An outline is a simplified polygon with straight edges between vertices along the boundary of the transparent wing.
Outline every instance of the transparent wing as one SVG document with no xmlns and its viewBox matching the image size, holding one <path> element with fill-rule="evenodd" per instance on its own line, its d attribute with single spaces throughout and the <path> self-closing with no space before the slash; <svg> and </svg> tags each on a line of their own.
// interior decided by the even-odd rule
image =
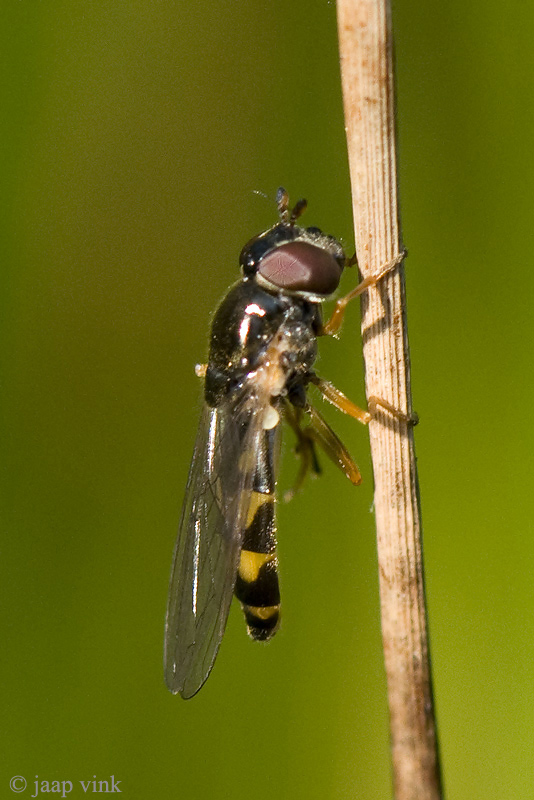
<svg viewBox="0 0 534 800">
<path fill-rule="evenodd" d="M 252 485 L 256 452 L 259 446 L 263 419 L 260 408 L 251 408 L 245 399 L 239 404 L 226 404 L 214 409 L 205 406 L 201 419 L 188 481 L 178 536 L 174 553 L 169 592 L 165 632 L 164 669 L 167 686 L 174 693 L 180 692 L 183 698 L 191 698 L 206 681 L 214 662 L 225 628 L 233 593 L 242 538 Z"/>
</svg>

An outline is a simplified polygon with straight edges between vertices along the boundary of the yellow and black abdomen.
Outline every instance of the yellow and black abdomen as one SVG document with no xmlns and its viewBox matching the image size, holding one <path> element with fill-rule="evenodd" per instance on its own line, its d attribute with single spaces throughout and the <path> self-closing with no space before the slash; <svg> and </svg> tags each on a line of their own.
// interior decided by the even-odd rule
<svg viewBox="0 0 534 800">
<path fill-rule="evenodd" d="M 276 429 L 264 431 L 257 459 L 253 487 L 247 518 L 235 587 L 235 595 L 242 605 L 249 635 L 256 640 L 265 641 L 271 638 L 278 630 L 280 619 L 280 597 L 276 548 L 275 493 L 274 468 Z"/>
</svg>

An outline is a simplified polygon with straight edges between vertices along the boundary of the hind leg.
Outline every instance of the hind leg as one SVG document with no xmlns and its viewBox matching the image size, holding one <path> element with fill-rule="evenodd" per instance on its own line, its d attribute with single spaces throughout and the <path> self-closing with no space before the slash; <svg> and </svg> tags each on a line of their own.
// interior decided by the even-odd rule
<svg viewBox="0 0 534 800">
<path fill-rule="evenodd" d="M 318 411 L 312 405 L 308 404 L 305 409 L 309 422 L 304 428 L 302 424 L 303 413 L 301 409 L 296 409 L 288 402 L 286 408 L 286 418 L 297 436 L 297 446 L 296 450 L 301 460 L 300 468 L 294 486 L 285 495 L 285 501 L 291 500 L 300 489 L 306 476 L 310 470 L 315 474 L 320 474 L 320 467 L 318 463 L 316 452 L 316 444 L 320 447 L 327 456 L 345 475 L 354 485 L 359 485 L 361 481 L 361 475 L 357 466 L 343 444 Z"/>
</svg>

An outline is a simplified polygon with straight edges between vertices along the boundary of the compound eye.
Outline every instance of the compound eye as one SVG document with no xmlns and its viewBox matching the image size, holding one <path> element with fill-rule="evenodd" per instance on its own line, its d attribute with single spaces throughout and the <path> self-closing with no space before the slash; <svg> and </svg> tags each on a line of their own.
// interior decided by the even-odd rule
<svg viewBox="0 0 534 800">
<path fill-rule="evenodd" d="M 262 258 L 260 262 L 258 271 L 263 278 L 278 288 L 290 291 L 301 291 L 319 295 L 329 295 L 337 289 L 342 271 L 342 267 L 330 252 L 307 242 L 295 241 L 279 246 Z"/>
</svg>

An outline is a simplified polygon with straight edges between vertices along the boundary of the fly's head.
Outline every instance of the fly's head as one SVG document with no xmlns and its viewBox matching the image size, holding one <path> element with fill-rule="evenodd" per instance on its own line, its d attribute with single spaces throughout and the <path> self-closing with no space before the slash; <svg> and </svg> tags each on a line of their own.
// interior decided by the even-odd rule
<svg viewBox="0 0 534 800">
<path fill-rule="evenodd" d="M 306 200 L 299 200 L 293 209 L 289 212 L 287 192 L 281 188 L 276 196 L 281 220 L 270 229 L 256 236 L 247 243 L 241 252 L 240 263 L 245 279 L 254 277 L 261 286 L 271 291 L 281 292 L 302 297 L 313 302 L 321 302 L 326 299 L 337 289 L 346 260 L 343 249 L 337 239 L 324 233 L 317 227 L 302 228 L 296 225 L 296 221 L 306 208 Z"/>
</svg>

